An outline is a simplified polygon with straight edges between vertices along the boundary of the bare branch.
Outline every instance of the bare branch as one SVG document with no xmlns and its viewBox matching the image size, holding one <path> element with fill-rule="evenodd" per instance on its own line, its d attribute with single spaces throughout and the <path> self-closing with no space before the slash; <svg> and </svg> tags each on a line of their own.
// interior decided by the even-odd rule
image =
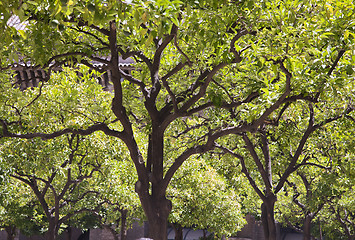
<svg viewBox="0 0 355 240">
<path fill-rule="evenodd" d="M 111 62 L 99 57 L 91 56 L 88 55 L 88 54 L 81 52 L 66 52 L 68 53 L 59 54 L 52 57 L 48 60 L 46 64 L 44 64 L 43 68 L 47 68 L 53 61 L 61 58 L 73 56 L 81 56 L 86 57 L 92 60 L 97 61 L 101 63 L 109 65 L 108 64 Z"/>
<path fill-rule="evenodd" d="M 150 59 L 146 56 L 144 54 L 142 51 L 126 51 L 126 53 L 123 49 L 119 48 L 118 49 L 119 53 L 120 53 L 122 58 L 125 59 L 129 58 L 130 57 L 137 57 L 141 59 L 148 67 L 150 69 L 152 65 L 152 60 Z"/>
<path fill-rule="evenodd" d="M 41 96 L 43 87 L 44 85 L 44 81 L 41 81 L 41 86 L 39 88 L 39 92 L 33 100 L 25 106 L 25 108 L 30 106 L 31 105 Z"/>
<path fill-rule="evenodd" d="M 145 97 L 147 97 L 148 93 L 147 88 L 146 90 L 146 85 L 141 81 L 135 78 L 129 74 L 126 73 L 120 69 L 119 70 L 121 75 L 130 82 L 139 86 L 141 90 Z"/>
<path fill-rule="evenodd" d="M 267 118 L 268 116 L 278 108 L 279 108 L 291 91 L 291 81 L 292 75 L 284 66 L 282 61 L 278 61 L 274 63 L 278 63 L 282 71 L 285 75 L 286 77 L 285 92 L 281 95 L 277 101 L 264 111 L 264 113 L 253 123 L 257 126 L 260 126 Z"/>
<path fill-rule="evenodd" d="M 313 166 L 323 169 L 327 170 L 331 170 L 331 167 L 327 167 L 322 165 L 310 162 L 302 162 L 302 163 L 295 165 L 294 169 L 297 170 L 301 167 L 304 166 Z"/>
<path fill-rule="evenodd" d="M 179 52 L 181 54 L 186 58 L 187 62 L 190 67 L 192 66 L 192 62 L 189 58 L 181 49 L 178 45 L 177 40 L 177 34 L 175 34 L 174 40 L 174 44 L 177 49 Z"/>
<path fill-rule="evenodd" d="M 241 38 L 241 37 L 250 33 L 252 33 L 251 32 L 245 29 L 239 29 L 237 33 L 232 39 L 230 45 L 230 53 L 231 51 L 234 55 L 234 57 L 235 57 L 233 62 L 237 63 L 241 62 L 242 59 L 240 55 L 241 53 L 242 52 L 237 52 L 235 46 L 236 41 Z"/>
<path fill-rule="evenodd" d="M 336 58 L 331 67 L 327 73 L 328 76 L 331 76 L 337 65 L 341 58 L 344 54 L 346 51 L 344 49 L 340 49 L 338 52 L 338 54 Z M 316 99 L 318 99 L 320 95 L 321 91 L 318 91 L 316 94 Z"/>
<path fill-rule="evenodd" d="M 161 78 L 163 85 L 167 91 L 169 95 L 171 98 L 173 105 L 175 113 L 176 111 L 177 113 L 178 109 L 176 97 L 175 95 L 170 88 L 167 81 L 166 80 L 173 75 L 178 72 L 185 66 L 186 66 L 186 63 L 183 63 L 181 62 L 176 66 L 163 77 Z"/>
<path fill-rule="evenodd" d="M 264 183 L 267 189 L 267 191 L 272 191 L 272 186 L 270 181 L 269 180 L 267 172 L 266 172 L 264 167 L 260 160 L 260 159 L 255 150 L 255 148 L 254 146 L 246 134 L 243 134 L 243 139 L 246 144 L 247 148 L 251 155 L 254 160 L 254 161 L 257 166 Z"/>
<path fill-rule="evenodd" d="M 291 159 L 289 164 L 287 168 L 284 172 L 277 185 L 275 189 L 276 194 L 279 190 L 280 191 L 286 180 L 291 173 L 295 171 L 294 167 L 301 154 L 303 150 L 303 148 L 307 141 L 310 135 L 314 130 L 313 128 L 314 120 L 314 114 L 313 107 L 310 103 L 309 105 L 310 111 L 310 115 L 309 119 L 308 126 L 301 139 L 294 155 Z"/>
<path fill-rule="evenodd" d="M 344 49 L 340 49 L 338 52 L 338 54 L 336 58 L 328 72 L 327 75 L 330 76 L 335 69 L 342 56 L 343 56 L 346 51 Z"/>
<path fill-rule="evenodd" d="M 109 46 L 109 44 L 104 42 L 103 40 L 96 35 L 92 33 L 79 28 L 80 27 L 75 28 L 71 27 L 70 28 L 77 31 L 88 35 L 93 37 L 97 40 L 103 45 L 105 46 Z"/>
<path fill-rule="evenodd" d="M 244 157 L 225 147 L 223 146 L 217 145 L 218 148 L 231 155 L 239 159 L 241 163 L 242 169 L 242 171 L 247 178 L 250 184 L 262 200 L 265 201 L 266 199 L 265 195 L 262 192 L 259 188 L 256 183 L 250 175 L 245 163 Z"/>
<path fill-rule="evenodd" d="M 85 136 L 97 131 L 101 131 L 110 136 L 114 136 L 119 138 L 122 139 L 124 138 L 123 133 L 115 130 L 110 129 L 105 123 L 98 123 L 91 126 L 86 129 L 80 129 L 68 128 L 50 133 L 43 133 L 39 132 L 35 133 L 23 133 L 25 134 L 17 133 L 12 133 L 8 131 L 8 123 L 4 120 L 0 119 L 0 122 L 3 128 L 2 130 L 2 134 L 0 137 L 5 137 L 16 138 L 29 139 L 36 138 L 38 137 L 44 139 L 42 140 L 52 139 L 68 133 L 71 133 Z"/>
<path fill-rule="evenodd" d="M 92 24 L 90 25 L 89 26 L 88 22 L 78 19 L 75 19 L 73 16 L 71 19 L 64 19 L 65 22 L 76 23 L 79 27 L 82 26 L 86 26 L 92 29 L 96 30 L 101 33 L 107 36 L 109 36 L 109 30 L 102 28 L 101 28 L 97 26 Z"/>
</svg>

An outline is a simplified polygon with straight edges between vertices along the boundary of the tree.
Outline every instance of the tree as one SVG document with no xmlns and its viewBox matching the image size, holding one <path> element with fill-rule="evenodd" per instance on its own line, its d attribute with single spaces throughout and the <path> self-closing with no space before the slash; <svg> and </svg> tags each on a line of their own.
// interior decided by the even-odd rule
<svg viewBox="0 0 355 240">
<path fill-rule="evenodd" d="M 99 219 L 100 227 L 104 228 L 110 231 L 115 239 L 125 240 L 127 237 L 127 230 L 129 229 L 133 222 L 138 220 L 143 221 L 144 219 L 144 215 L 139 203 L 139 200 L 134 190 L 134 185 L 137 180 L 137 176 L 134 169 L 134 166 L 127 155 L 127 151 L 121 149 L 120 153 L 121 161 L 117 162 L 113 162 L 107 170 L 106 177 L 105 186 L 102 190 L 101 197 L 105 202 L 100 209 L 95 215 Z"/>
<path fill-rule="evenodd" d="M 172 211 L 169 217 L 169 221 L 173 227 L 175 232 L 175 240 L 183 239 L 182 231 L 184 227 L 190 228 L 207 230 L 220 238 L 223 236 L 229 236 L 238 231 L 242 228 L 245 222 L 239 201 L 239 197 L 232 187 L 231 188 L 223 177 L 217 173 L 215 169 L 205 163 L 203 159 L 193 159 L 191 164 L 184 164 L 180 169 L 172 181 L 171 185 L 168 190 L 168 198 L 172 199 L 173 205 Z"/>
<path fill-rule="evenodd" d="M 354 199 L 353 195 L 354 177 L 354 158 L 352 155 L 352 158 L 348 159 L 342 168 L 338 169 L 339 173 L 343 175 L 340 182 L 337 186 L 339 190 L 342 194 L 337 198 L 333 199 L 333 201 L 329 201 L 326 206 L 327 211 L 321 215 L 320 221 L 323 225 L 323 229 L 327 235 L 333 238 L 343 239 L 347 239 L 351 240 L 355 239 L 355 232 Z"/>
<path fill-rule="evenodd" d="M 341 198 L 338 202 L 333 202 L 329 203 L 329 211 L 327 215 L 322 219 L 326 220 L 324 228 L 328 236 L 335 238 L 342 239 L 347 239 L 351 240 L 355 239 L 355 226 L 354 207 L 353 193 L 351 188 L 349 191 L 345 192 Z"/>
<path fill-rule="evenodd" d="M 40 227 L 42 223 L 41 217 L 37 216 L 36 213 L 38 209 L 38 203 L 33 197 L 27 190 L 25 186 L 17 181 L 12 180 L 7 178 L 7 176 L 3 175 L 1 177 L 6 180 L 1 183 L 0 190 L 0 228 L 6 231 L 7 235 L 7 240 L 14 240 L 19 230 L 25 235 L 36 234 L 40 233 Z M 7 168 L 3 167 L 2 170 Z"/>
<path fill-rule="evenodd" d="M 167 219 L 172 207 L 166 196 L 168 186 L 174 175 L 184 162 L 193 155 L 204 153 L 216 147 L 218 139 L 231 134 L 245 134 L 254 133 L 274 116 L 275 111 L 297 100 L 316 102 L 320 100 L 328 83 L 338 82 L 341 86 L 343 78 L 352 76 L 354 63 L 351 53 L 354 43 L 352 15 L 352 2 L 346 1 L 332 3 L 297 1 L 279 1 L 267 2 L 214 0 L 206 1 L 101 1 L 93 3 L 85 0 L 71 1 L 17 1 L 7 0 L 1 6 L 2 16 L 0 25 L 4 31 L 1 40 L 1 69 L 5 70 L 13 67 L 13 61 L 18 60 L 15 53 L 21 54 L 18 63 L 36 69 L 41 66 L 46 72 L 44 80 L 50 79 L 52 71 L 65 64 L 74 69 L 79 63 L 99 72 L 109 71 L 113 86 L 113 99 L 106 102 L 111 104 L 112 114 L 107 118 L 94 114 L 73 126 L 68 119 L 52 128 L 31 126 L 22 122 L 25 114 L 31 112 L 31 119 L 39 116 L 33 112 L 33 104 L 23 105 L 23 111 L 7 113 L 11 107 L 5 105 L 0 116 L 3 137 L 31 139 L 37 137 L 49 139 L 68 133 L 88 135 L 98 130 L 122 140 L 128 149 L 138 176 L 136 189 L 150 226 L 149 238 L 165 240 Z M 7 21 L 13 13 L 26 22 L 26 32 L 6 25 Z M 82 118 L 93 109 L 78 97 L 81 107 L 71 112 L 70 118 Z M 119 67 L 119 54 L 123 59 L 132 58 L 136 62 L 134 71 L 126 73 Z M 137 131 L 145 132 L 144 144 L 138 144 Z M 167 133 L 175 129 L 180 132 L 176 140 Z M 39 97 L 32 97 L 33 102 L 41 101 L 41 92 L 36 90 Z M 169 159 L 169 151 L 176 150 L 176 158 Z M 19 130 L 19 124 L 26 125 L 26 129 Z M 51 86 L 46 81 L 42 81 L 40 85 Z M 101 101 L 96 91 L 92 96 Z"/>
<path fill-rule="evenodd" d="M 100 182 L 104 180 L 99 174 L 99 170 L 103 170 L 103 158 L 110 156 L 106 153 L 105 157 L 105 148 L 102 146 L 94 149 L 92 144 L 98 146 L 104 143 L 97 141 L 101 138 L 96 136 L 95 140 L 89 140 L 77 135 L 63 135 L 63 136 L 44 143 L 36 138 L 29 141 L 14 140 L 5 142 L 2 151 L 2 159 L 6 161 L 11 168 L 10 176 L 26 185 L 38 202 L 40 212 L 37 217 L 43 216 L 46 221 L 46 239 L 51 239 L 55 240 L 60 233 L 63 225 L 68 223 L 70 218 L 83 212 L 94 211 L 102 204 L 96 200 L 100 190 Z"/>
<path fill-rule="evenodd" d="M 355 142 L 353 137 L 354 133 L 354 118 L 350 117 L 347 121 L 342 121 L 334 128 L 330 130 L 327 141 L 335 143 L 331 147 L 332 152 L 329 156 L 333 159 L 332 163 L 332 173 L 327 181 L 325 181 L 322 189 L 327 192 L 333 192 L 337 196 L 326 203 L 321 213 L 318 218 L 319 224 L 325 236 L 335 239 L 354 239 L 355 235 L 354 213 L 354 199 L 353 195 L 354 177 L 354 150 Z"/>
<path fill-rule="evenodd" d="M 317 220 L 317 216 L 321 214 L 321 212 L 327 203 L 341 193 L 335 190 L 329 180 L 331 179 L 335 180 L 334 177 L 326 176 L 331 174 L 329 170 L 317 171 L 317 169 L 311 169 L 311 171 L 304 172 L 296 172 L 299 179 L 287 180 L 287 183 L 292 190 L 287 191 L 285 194 L 292 198 L 289 202 L 284 198 L 279 199 L 281 207 L 276 208 L 280 209 L 281 218 L 285 218 L 286 225 L 303 234 L 303 239 L 306 240 L 314 239 L 312 232 L 312 223 Z"/>
<path fill-rule="evenodd" d="M 346 130 L 351 125 L 351 121 L 343 119 L 332 126 L 329 126 L 321 132 L 318 132 L 315 140 L 311 141 L 308 148 L 312 150 L 311 156 L 314 160 L 312 166 L 298 168 L 296 172 L 290 176 L 284 189 L 284 194 L 281 199 L 278 207 L 281 217 L 281 221 L 285 220 L 286 224 L 300 232 L 303 232 L 303 239 L 308 240 L 318 235 L 319 231 L 314 229 L 316 226 L 312 228 L 312 222 L 316 222 L 323 218 L 324 214 L 327 215 L 327 206 L 332 203 L 338 202 L 338 200 L 349 189 L 350 185 L 344 183 L 349 179 L 348 172 L 343 170 L 348 168 L 347 163 L 344 158 L 351 156 L 352 142 L 347 136 L 351 134 L 352 130 Z"/>
<path fill-rule="evenodd" d="M 293 103 L 293 107 L 287 106 L 287 110 L 280 112 L 284 114 L 285 119 L 281 121 L 282 115 L 277 116 L 277 121 L 258 129 L 257 133 L 253 134 L 241 134 L 241 137 L 230 144 L 231 148 L 220 146 L 223 151 L 232 155 L 239 159 L 241 164 L 242 172 L 247 178 L 250 184 L 263 202 L 261 206 L 261 217 L 264 229 L 265 239 L 276 239 L 276 234 L 275 215 L 274 210 L 278 193 L 282 191 L 285 185 L 292 173 L 308 166 L 323 167 L 319 164 L 315 153 L 314 144 L 324 145 L 319 139 L 319 134 L 333 122 L 347 115 L 349 110 L 348 106 L 337 113 L 332 113 L 334 116 L 329 116 L 323 112 L 318 112 L 317 116 L 321 118 L 316 122 L 315 113 L 312 104 L 309 104 L 309 115 L 308 124 L 306 118 L 302 114 L 302 104 Z M 301 177 L 310 195 L 310 184 L 307 179 L 306 175 L 299 171 Z M 232 149 L 239 149 L 238 153 Z M 307 108 L 303 108 L 305 114 Z M 304 227 L 310 226 L 306 223 Z M 317 132 L 317 134 L 312 133 Z"/>
</svg>

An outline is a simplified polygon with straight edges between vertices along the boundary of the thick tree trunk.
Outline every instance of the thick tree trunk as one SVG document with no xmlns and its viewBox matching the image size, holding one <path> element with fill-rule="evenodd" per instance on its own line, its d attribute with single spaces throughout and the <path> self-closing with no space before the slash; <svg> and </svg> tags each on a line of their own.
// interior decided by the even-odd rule
<svg viewBox="0 0 355 240">
<path fill-rule="evenodd" d="M 175 235 L 175 240 L 183 240 L 183 228 L 180 224 L 174 223 L 172 225 L 174 229 Z"/>
<path fill-rule="evenodd" d="M 275 224 L 274 213 L 274 205 L 276 200 L 273 198 L 268 198 L 261 206 L 262 213 L 261 218 L 264 231 L 265 240 L 276 240 L 277 236 L 276 223 Z"/>
<path fill-rule="evenodd" d="M 154 205 L 155 212 L 154 210 L 148 214 L 146 213 L 147 215 L 149 227 L 148 237 L 153 239 L 156 240 L 166 240 L 167 238 L 167 231 L 168 217 L 171 210 L 171 202 L 168 200 L 164 198 L 164 199 L 157 201 Z"/>
<path fill-rule="evenodd" d="M 312 216 L 311 216 L 308 214 L 307 214 L 304 220 L 303 229 L 303 240 L 310 240 L 312 239 L 311 232 L 311 226 Z"/>
<path fill-rule="evenodd" d="M 168 217 L 172 208 L 172 202 L 166 198 L 166 187 L 163 182 L 164 169 L 163 158 L 164 154 L 163 149 L 164 144 L 163 137 L 163 133 L 158 125 L 153 125 L 152 132 L 149 142 L 147 161 L 148 178 L 142 174 L 136 184 L 136 189 L 135 189 L 139 196 L 141 204 L 147 218 L 149 227 L 148 230 L 148 237 L 155 240 L 166 240 L 167 238 Z"/>
<path fill-rule="evenodd" d="M 149 195 L 144 197 L 144 192 L 143 195 L 138 191 L 140 198 L 141 203 L 148 221 L 148 238 L 156 240 L 167 240 L 167 235 L 168 217 L 171 211 L 172 206 L 171 201 L 167 199 L 163 196 L 159 198 Z"/>
<path fill-rule="evenodd" d="M 50 219 L 52 220 L 49 220 L 48 230 L 45 235 L 45 239 L 48 240 L 56 240 L 57 238 L 57 225 L 55 223 L 54 219 Z"/>
</svg>

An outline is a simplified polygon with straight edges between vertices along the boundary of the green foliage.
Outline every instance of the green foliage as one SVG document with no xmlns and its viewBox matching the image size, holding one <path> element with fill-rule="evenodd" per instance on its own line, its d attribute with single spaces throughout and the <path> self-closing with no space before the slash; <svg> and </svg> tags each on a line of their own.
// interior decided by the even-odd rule
<svg viewBox="0 0 355 240">
<path fill-rule="evenodd" d="M 11 180 L 6 176 L 2 175 L 2 177 L 6 177 L 8 181 L 7 183 L 2 183 L 0 187 L 0 214 L 1 218 L 0 225 L 2 228 L 8 226 L 14 226 L 18 229 L 20 229 L 22 233 L 29 236 L 30 235 L 39 234 L 42 225 L 44 220 L 38 207 L 38 203 L 34 197 L 26 187 L 22 184 L 16 181 Z"/>
<path fill-rule="evenodd" d="M 237 191 L 242 180 L 238 175 L 240 168 L 237 161 L 222 157 L 223 163 L 208 163 L 217 169 L 215 171 L 205 166 L 194 169 L 197 159 L 191 158 L 191 164 L 182 163 L 192 155 L 203 153 L 219 146 L 229 147 L 245 158 L 245 164 L 256 185 L 263 189 L 263 179 L 258 173 L 258 168 L 246 148 L 241 136 L 249 136 L 257 156 L 263 156 L 259 129 L 267 132 L 274 176 L 271 185 L 276 186 L 307 130 L 311 113 L 317 127 L 307 139 L 295 164 L 303 172 L 318 176 L 315 202 L 310 202 L 310 209 L 317 205 L 322 196 L 331 196 L 339 193 L 333 188 L 327 188 L 327 184 L 340 176 L 342 181 L 351 181 L 342 173 L 354 156 L 347 151 L 355 146 L 351 139 L 354 119 L 353 106 L 355 66 L 354 41 L 355 32 L 354 5 L 351 0 L 331 1 L 276 0 L 272 1 L 228 1 L 206 0 L 194 1 L 138 0 L 124 1 L 106 0 L 100 1 L 78 0 L 45 1 L 41 0 L 22 1 L 6 0 L 0 2 L 0 80 L 0 136 L 29 138 L 26 140 L 14 140 L 1 146 L 12 170 L 34 175 L 40 167 L 42 176 L 54 172 L 63 177 L 55 183 L 60 187 L 68 169 L 62 169 L 60 160 L 71 152 L 63 137 L 45 142 L 33 138 L 32 132 L 44 138 L 55 132 L 66 131 L 80 133 L 86 148 L 80 149 L 80 154 L 91 153 L 89 162 L 97 160 L 105 166 L 106 160 L 119 159 L 118 168 L 126 169 L 121 172 L 116 169 L 105 172 L 113 181 L 95 186 L 114 202 L 122 201 L 125 208 L 136 206 L 136 199 L 132 193 L 133 182 L 144 179 L 148 194 L 155 182 L 148 179 L 149 173 L 158 173 L 157 183 L 167 186 L 175 172 L 182 165 L 182 171 L 194 176 L 198 168 L 203 172 L 195 178 L 188 178 L 183 186 L 173 180 L 172 184 L 190 191 L 192 185 L 218 189 L 234 196 L 231 184 Z M 20 91 L 9 68 L 16 67 L 14 63 L 44 69 L 51 77 L 41 82 L 39 87 Z M 114 60 L 118 54 L 135 61 L 135 69 L 125 76 L 125 80 L 116 79 L 113 93 L 103 92 L 93 76 L 110 69 L 118 79 L 119 65 Z M 212 220 L 206 224 L 205 208 L 198 210 L 203 219 L 192 218 L 191 222 L 199 220 L 201 226 L 226 233 L 233 232 L 228 222 L 222 229 Z M 328 175 L 315 168 L 306 169 L 305 159 L 313 168 L 317 164 L 330 164 L 329 155 L 338 158 L 343 157 L 345 163 L 331 165 L 334 172 Z M 98 126 L 126 143 L 128 150 L 94 129 L 92 134 L 85 130 Z M 220 201 L 213 198 L 214 192 L 193 191 L 200 198 L 206 198 L 206 205 Z M 19 30 L 7 23 L 14 14 L 26 25 L 25 30 Z M 72 196 L 76 197 L 91 184 L 82 184 Z M 132 174 L 134 168 L 124 161 L 130 156 L 138 176 Z M 239 214 L 237 206 L 231 203 L 232 214 Z M 220 198 L 230 200 L 226 194 L 215 194 Z M 162 137 L 151 144 L 149 137 Z M 84 205 L 91 206 L 95 199 L 89 199 Z M 181 219 L 187 216 L 179 213 L 174 218 Z M 213 181 L 203 182 L 206 177 L 211 177 Z M 246 211 L 254 211 L 254 207 L 248 206 Z M 154 159 L 149 155 L 153 147 Z M 82 171 L 74 167 L 74 174 Z M 121 184 L 116 189 L 114 180 Z M 244 195 L 251 191 L 243 188 Z M 19 159 L 32 160 L 19 163 Z M 219 174 L 226 170 L 223 179 Z M 176 200 L 177 206 L 185 206 Z M 56 68 L 63 71 L 55 73 Z M 76 71 L 82 73 L 80 78 Z"/>
<path fill-rule="evenodd" d="M 187 164 L 182 167 L 174 178 L 168 191 L 168 196 L 172 199 L 173 205 L 173 209 L 169 219 L 170 222 L 179 224 L 184 227 L 190 227 L 198 229 L 205 229 L 210 232 L 214 232 L 217 236 L 228 236 L 240 230 L 245 223 L 241 209 L 239 197 L 235 191 L 228 186 L 225 179 L 221 176 L 212 168 L 199 159 L 193 159 L 193 164 Z"/>
</svg>

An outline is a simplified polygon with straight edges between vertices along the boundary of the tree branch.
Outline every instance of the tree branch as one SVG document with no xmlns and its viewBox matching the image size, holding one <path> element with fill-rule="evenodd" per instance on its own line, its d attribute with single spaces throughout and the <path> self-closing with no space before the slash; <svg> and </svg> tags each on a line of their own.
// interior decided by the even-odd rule
<svg viewBox="0 0 355 240">
<path fill-rule="evenodd" d="M 265 196 L 259 188 L 254 180 L 251 176 L 246 166 L 245 162 L 244 157 L 225 147 L 218 145 L 217 146 L 218 148 L 231 155 L 239 159 L 241 163 L 242 168 L 242 172 L 247 178 L 250 184 L 262 200 L 263 201 L 267 200 Z"/>
<path fill-rule="evenodd" d="M 100 131 L 104 132 L 106 135 L 113 136 L 117 137 L 121 139 L 125 139 L 123 133 L 118 131 L 109 129 L 107 125 L 104 123 L 98 123 L 91 126 L 86 129 L 80 129 L 68 128 L 50 133 L 40 133 L 42 132 L 34 133 L 27 133 L 23 134 L 19 133 L 13 133 L 9 132 L 8 127 L 8 123 L 4 120 L 0 119 L 0 123 L 2 126 L 2 135 L 0 135 L 0 137 L 20 138 L 25 139 L 29 139 L 36 138 L 38 137 L 44 139 L 42 140 L 52 139 L 68 133 L 71 133 L 80 135 L 84 136 L 92 134 L 93 132 Z"/>
<path fill-rule="evenodd" d="M 143 82 L 138 79 L 135 78 L 129 74 L 126 73 L 120 69 L 119 70 L 121 75 L 130 82 L 139 86 L 144 96 L 146 97 L 148 96 L 148 92 L 146 88 L 146 86 Z"/>
<path fill-rule="evenodd" d="M 246 134 L 243 134 L 243 139 L 249 152 L 254 160 L 255 163 L 258 168 L 258 169 L 268 192 L 272 191 L 272 186 L 269 180 L 268 175 L 255 150 L 255 148 L 254 146 Z"/>
<path fill-rule="evenodd" d="M 109 61 L 99 57 L 89 56 L 88 54 L 81 52 L 66 52 L 68 53 L 59 54 L 52 57 L 48 60 L 46 64 L 44 64 L 43 68 L 45 68 L 49 67 L 52 62 L 53 61 L 60 58 L 74 56 L 81 56 L 86 57 L 92 60 L 97 61 L 101 63 L 109 65 L 108 64 L 111 62 Z"/>
<path fill-rule="evenodd" d="M 286 180 L 293 171 L 295 171 L 294 167 L 301 154 L 303 150 L 303 148 L 307 141 L 310 135 L 314 130 L 313 128 L 314 120 L 314 114 L 313 107 L 310 103 L 309 105 L 310 111 L 310 115 L 309 119 L 308 126 L 301 139 L 294 155 L 291 159 L 289 164 L 287 168 L 281 177 L 275 189 L 275 193 L 279 192 L 284 184 Z"/>
<path fill-rule="evenodd" d="M 179 52 L 181 54 L 186 58 L 187 62 L 187 63 L 190 67 L 192 66 L 192 62 L 189 58 L 181 49 L 178 45 L 177 40 L 177 34 L 175 34 L 174 39 L 174 44 L 175 46 Z"/>
</svg>

